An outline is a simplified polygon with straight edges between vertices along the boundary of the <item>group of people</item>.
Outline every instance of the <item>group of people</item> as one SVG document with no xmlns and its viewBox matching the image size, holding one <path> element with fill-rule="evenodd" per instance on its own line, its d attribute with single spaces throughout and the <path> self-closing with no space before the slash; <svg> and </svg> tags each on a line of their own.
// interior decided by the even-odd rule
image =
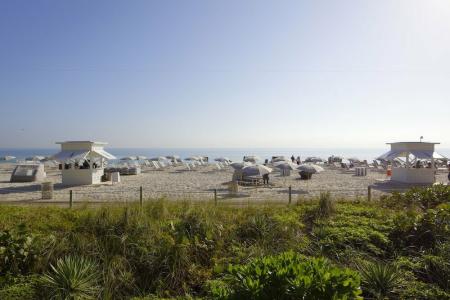
<svg viewBox="0 0 450 300">
<path fill-rule="evenodd" d="M 293 163 L 297 163 L 295 164 L 300 165 L 301 163 L 300 155 L 299 157 L 298 155 L 296 159 L 293 154 L 291 157 L 292 164 Z"/>
</svg>

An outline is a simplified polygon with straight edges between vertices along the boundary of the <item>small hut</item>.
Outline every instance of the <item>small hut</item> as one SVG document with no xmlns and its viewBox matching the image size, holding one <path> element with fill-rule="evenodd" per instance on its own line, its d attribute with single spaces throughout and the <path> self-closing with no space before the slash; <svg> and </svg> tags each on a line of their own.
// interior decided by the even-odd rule
<svg viewBox="0 0 450 300">
<path fill-rule="evenodd" d="M 391 162 L 392 164 L 392 171 L 391 180 L 403 183 L 412 184 L 433 184 L 435 181 L 436 166 L 435 168 L 435 159 L 441 159 L 445 157 L 435 152 L 435 145 L 440 143 L 424 142 L 397 142 L 395 143 L 387 143 L 391 146 L 391 150 L 377 158 L 377 159 Z M 398 158 L 404 163 L 398 165 Z M 392 162 L 397 161 L 396 165 Z"/>
<path fill-rule="evenodd" d="M 69 141 L 65 142 L 58 142 L 61 146 L 61 151 L 51 158 L 61 163 L 60 167 L 62 171 L 62 184 L 72 186 L 97 184 L 101 183 L 101 179 L 104 174 L 104 169 L 108 159 L 115 159 L 114 156 L 104 150 L 106 143 L 87 141 Z"/>
<path fill-rule="evenodd" d="M 40 164 L 18 164 L 14 169 L 11 175 L 10 182 L 30 182 L 41 181 L 46 178 L 46 174 L 44 170 L 44 165 Z"/>
</svg>

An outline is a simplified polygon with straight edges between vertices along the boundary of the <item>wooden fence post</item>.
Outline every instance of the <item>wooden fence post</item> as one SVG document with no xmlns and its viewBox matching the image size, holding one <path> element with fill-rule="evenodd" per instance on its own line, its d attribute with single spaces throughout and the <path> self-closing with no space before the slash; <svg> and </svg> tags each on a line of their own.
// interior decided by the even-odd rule
<svg viewBox="0 0 450 300">
<path fill-rule="evenodd" d="M 142 208 L 143 204 L 143 188 L 144 187 L 140 186 L 140 205 Z"/>
<path fill-rule="evenodd" d="M 368 201 L 370 202 L 372 198 L 372 186 L 369 185 L 368 188 Z"/>
<path fill-rule="evenodd" d="M 289 186 L 289 206 L 291 204 L 292 200 L 292 188 L 293 187 Z"/>
<path fill-rule="evenodd" d="M 69 207 L 72 208 L 73 204 L 73 192 L 71 189 L 69 192 Z"/>
<path fill-rule="evenodd" d="M 214 189 L 214 197 L 215 205 L 217 205 L 217 189 Z"/>
</svg>

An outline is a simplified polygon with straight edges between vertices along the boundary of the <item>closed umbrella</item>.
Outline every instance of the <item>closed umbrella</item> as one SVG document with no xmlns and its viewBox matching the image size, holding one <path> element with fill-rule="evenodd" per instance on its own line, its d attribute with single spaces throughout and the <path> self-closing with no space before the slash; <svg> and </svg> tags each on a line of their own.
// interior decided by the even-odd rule
<svg viewBox="0 0 450 300">
<path fill-rule="evenodd" d="M 313 164 L 301 164 L 303 165 L 299 165 L 297 169 L 302 172 L 308 173 L 311 174 L 319 173 L 324 171 L 325 170 L 321 167 Z"/>
<path fill-rule="evenodd" d="M 254 165 L 250 166 L 247 166 L 242 169 L 242 174 L 246 176 L 262 176 L 266 174 L 268 174 L 272 172 L 272 169 L 267 167 L 263 165 Z"/>
<path fill-rule="evenodd" d="M 236 170 L 240 170 L 244 168 L 245 167 L 254 165 L 252 163 L 246 162 L 233 162 L 235 163 L 231 163 L 230 166 Z"/>
</svg>

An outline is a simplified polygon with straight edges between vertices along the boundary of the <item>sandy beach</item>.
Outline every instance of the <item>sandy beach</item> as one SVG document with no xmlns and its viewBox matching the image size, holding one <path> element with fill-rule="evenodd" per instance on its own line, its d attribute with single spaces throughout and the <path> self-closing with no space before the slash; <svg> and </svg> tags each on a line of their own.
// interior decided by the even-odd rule
<svg viewBox="0 0 450 300">
<path fill-rule="evenodd" d="M 260 201 L 268 200 L 279 201 L 288 201 L 288 187 L 292 186 L 292 198 L 295 202 L 299 197 L 308 198 L 316 196 L 323 192 L 329 191 L 335 197 L 355 198 L 359 196 L 367 198 L 367 189 L 369 185 L 377 185 L 387 177 L 384 172 L 369 170 L 366 176 L 355 176 L 354 172 L 336 168 L 326 167 L 324 173 L 314 174 L 312 180 L 300 180 L 297 172 L 292 172 L 291 176 L 283 177 L 275 169 L 270 178 L 270 187 L 240 187 L 238 197 L 230 197 L 225 183 L 231 180 L 233 172 L 231 166 L 219 171 L 214 165 L 198 167 L 195 171 L 186 171 L 184 166 L 170 167 L 164 170 L 153 170 L 149 168 L 143 168 L 142 173 L 138 175 L 121 176 L 121 182 L 116 184 L 107 183 L 99 185 L 68 187 L 61 184 L 61 172 L 55 168 L 46 168 L 47 177 L 45 181 L 52 181 L 54 186 L 53 202 L 69 202 L 69 190 L 73 190 L 73 201 L 116 201 L 135 201 L 139 199 L 140 187 L 142 187 L 144 200 L 165 197 L 172 199 L 184 199 L 197 200 L 214 199 L 214 190 L 217 190 L 218 199 L 222 201 L 240 200 L 245 201 L 251 200 Z M 39 182 L 22 183 L 9 183 L 10 175 L 14 167 L 14 164 L 0 164 L 0 202 L 33 203 L 45 202 L 49 200 L 41 200 L 41 186 Z M 438 173 L 437 182 L 447 182 L 446 173 Z M 373 198 L 383 193 L 378 189 L 373 189 Z"/>
</svg>

